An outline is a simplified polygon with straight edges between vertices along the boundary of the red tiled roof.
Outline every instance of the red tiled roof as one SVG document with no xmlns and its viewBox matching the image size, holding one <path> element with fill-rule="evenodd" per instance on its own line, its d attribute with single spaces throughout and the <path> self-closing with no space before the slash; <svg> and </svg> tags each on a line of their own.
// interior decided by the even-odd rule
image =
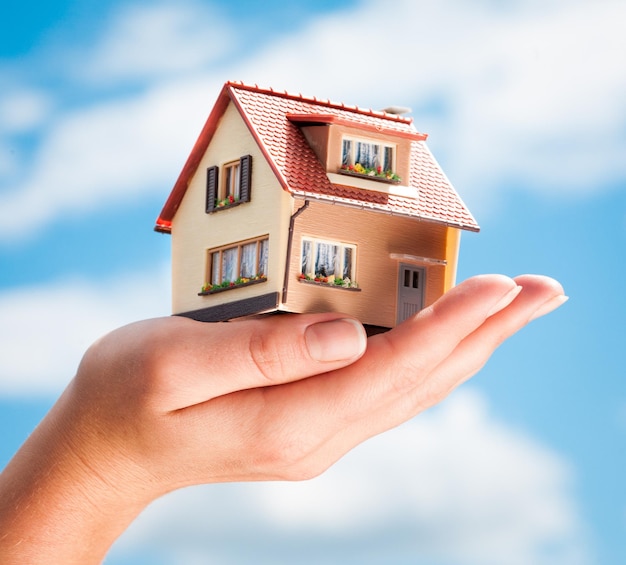
<svg viewBox="0 0 626 565">
<path fill-rule="evenodd" d="M 231 82 L 224 86 L 216 104 L 178 179 L 176 184 L 157 221 L 156 231 L 170 232 L 171 222 L 204 153 L 230 100 L 235 104 L 284 189 L 299 197 L 314 199 L 433 221 L 472 231 L 478 231 L 478 225 L 450 183 L 425 144 L 426 136 L 416 131 L 410 118 L 287 93 Z M 383 193 L 331 183 L 322 164 L 317 158 L 296 123 L 311 122 L 352 124 L 363 129 L 369 129 L 412 140 L 409 186 L 417 189 L 418 197 L 414 198 Z"/>
</svg>

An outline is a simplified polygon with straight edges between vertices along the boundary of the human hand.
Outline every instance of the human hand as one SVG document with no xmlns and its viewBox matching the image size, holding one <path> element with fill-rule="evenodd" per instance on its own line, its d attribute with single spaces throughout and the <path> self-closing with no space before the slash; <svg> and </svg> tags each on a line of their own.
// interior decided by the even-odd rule
<svg viewBox="0 0 626 565">
<path fill-rule="evenodd" d="M 477 371 L 500 343 L 534 318 L 564 303 L 561 285 L 546 277 L 524 276 L 514 280 L 491 274 L 467 280 L 449 292 L 434 305 L 389 332 L 366 340 L 361 326 L 336 314 L 282 316 L 220 324 L 206 324 L 175 317 L 141 322 L 119 329 L 100 340 L 86 353 L 76 377 L 47 418 L 3 473 L 0 492 L 12 491 L 11 504 L 0 505 L 0 531 L 8 516 L 13 527 L 10 535 L 0 542 L 0 552 L 20 535 L 31 558 L 40 554 L 35 546 L 60 547 L 61 563 L 98 563 L 116 537 L 151 500 L 173 489 L 199 483 L 252 480 L 305 479 L 319 474 L 359 442 L 399 424 L 444 398 L 453 389 Z M 67 542 L 68 533 L 80 532 L 80 548 Z M 29 511 L 16 514 L 15 508 L 27 498 Z M 55 562 L 48 551 L 44 559 L 27 562 Z"/>
</svg>

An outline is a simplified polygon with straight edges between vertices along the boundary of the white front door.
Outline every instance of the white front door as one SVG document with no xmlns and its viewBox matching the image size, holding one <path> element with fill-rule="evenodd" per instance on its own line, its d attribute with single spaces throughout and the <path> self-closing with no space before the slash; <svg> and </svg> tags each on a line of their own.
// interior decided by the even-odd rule
<svg viewBox="0 0 626 565">
<path fill-rule="evenodd" d="M 425 268 L 407 264 L 401 263 L 399 265 L 398 290 L 397 325 L 422 309 L 423 305 L 425 280 Z"/>
</svg>

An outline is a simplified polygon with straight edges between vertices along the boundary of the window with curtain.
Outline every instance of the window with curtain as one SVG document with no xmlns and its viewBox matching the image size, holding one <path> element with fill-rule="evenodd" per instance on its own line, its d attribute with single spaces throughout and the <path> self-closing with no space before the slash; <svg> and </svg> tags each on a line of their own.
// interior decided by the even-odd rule
<svg viewBox="0 0 626 565">
<path fill-rule="evenodd" d="M 358 164 L 367 169 L 378 169 L 379 167 L 383 171 L 394 171 L 394 165 L 393 159 L 394 155 L 394 147 L 391 145 L 371 140 L 360 140 L 348 138 L 344 138 L 342 145 L 342 167 L 354 166 Z"/>
<path fill-rule="evenodd" d="M 303 238 L 302 243 L 301 266 L 302 274 L 312 278 L 319 277 L 331 277 L 337 279 L 347 279 L 354 280 L 355 276 L 355 268 L 356 246 L 354 245 L 311 238 Z"/>
<path fill-rule="evenodd" d="M 218 285 L 228 282 L 235 282 L 242 279 L 252 279 L 263 278 L 267 276 L 269 246 L 269 238 L 265 236 L 260 238 L 218 248 L 208 250 L 208 270 L 207 279 L 210 285 Z"/>
</svg>

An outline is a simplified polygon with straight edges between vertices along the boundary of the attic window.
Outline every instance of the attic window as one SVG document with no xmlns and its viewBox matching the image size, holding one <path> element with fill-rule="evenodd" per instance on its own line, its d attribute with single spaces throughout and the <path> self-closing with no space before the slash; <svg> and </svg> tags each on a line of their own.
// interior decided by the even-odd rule
<svg viewBox="0 0 626 565">
<path fill-rule="evenodd" d="M 396 168 L 394 160 L 395 146 L 388 143 L 382 143 L 377 141 L 369 140 L 357 139 L 346 137 L 343 140 L 341 154 L 341 162 L 342 168 L 359 165 L 365 169 L 377 171 L 381 172 L 386 171 L 392 171 Z"/>
<path fill-rule="evenodd" d="M 206 198 L 206 213 L 210 213 L 231 207 L 241 203 L 250 201 L 251 191 L 251 179 L 252 159 L 251 155 L 246 155 L 237 160 L 225 163 L 222 167 L 212 166 L 207 169 Z"/>
</svg>

